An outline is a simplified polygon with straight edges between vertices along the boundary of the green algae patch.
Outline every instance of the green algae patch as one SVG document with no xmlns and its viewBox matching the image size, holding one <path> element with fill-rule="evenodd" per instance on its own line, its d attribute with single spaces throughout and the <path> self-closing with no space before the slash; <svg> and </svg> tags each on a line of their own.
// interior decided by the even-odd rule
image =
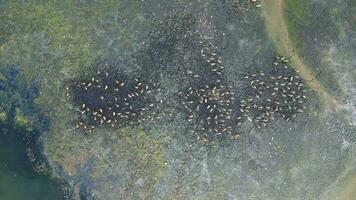
<svg viewBox="0 0 356 200">
<path fill-rule="evenodd" d="M 7 120 L 7 116 L 6 112 L 0 112 L 0 122 L 5 123 Z"/>
<path fill-rule="evenodd" d="M 23 127 L 27 127 L 31 124 L 29 124 L 29 119 L 23 115 L 19 109 L 16 109 L 15 120 L 15 124 L 18 126 Z"/>
</svg>

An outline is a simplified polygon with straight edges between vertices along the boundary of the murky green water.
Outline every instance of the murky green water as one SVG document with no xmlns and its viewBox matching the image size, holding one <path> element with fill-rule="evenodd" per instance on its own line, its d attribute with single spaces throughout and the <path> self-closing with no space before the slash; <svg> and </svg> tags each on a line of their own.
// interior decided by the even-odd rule
<svg viewBox="0 0 356 200">
<path fill-rule="evenodd" d="M 0 200 L 52 200 L 63 199 L 62 191 L 59 184 L 48 176 L 40 174 L 34 171 L 31 163 L 26 155 L 26 145 L 23 139 L 23 135 L 27 133 L 25 129 L 16 129 L 10 128 L 0 123 Z"/>
</svg>

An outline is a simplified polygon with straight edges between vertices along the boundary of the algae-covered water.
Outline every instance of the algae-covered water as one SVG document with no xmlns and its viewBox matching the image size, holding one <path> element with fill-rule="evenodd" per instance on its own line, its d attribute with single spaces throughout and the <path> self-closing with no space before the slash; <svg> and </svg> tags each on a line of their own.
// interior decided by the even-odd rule
<svg viewBox="0 0 356 200">
<path fill-rule="evenodd" d="M 47 176 L 35 171 L 32 164 L 29 159 L 26 152 L 26 141 L 23 136 L 31 133 L 21 128 L 13 128 L 0 123 L 0 197 L 1 200 L 55 200 L 63 199 L 63 196 L 60 185 L 54 180 Z"/>
</svg>

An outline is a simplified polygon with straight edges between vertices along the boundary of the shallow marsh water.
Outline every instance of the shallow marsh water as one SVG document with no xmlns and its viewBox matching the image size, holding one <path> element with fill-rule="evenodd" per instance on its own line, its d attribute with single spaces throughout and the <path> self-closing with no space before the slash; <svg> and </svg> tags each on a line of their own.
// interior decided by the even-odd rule
<svg viewBox="0 0 356 200">
<path fill-rule="evenodd" d="M 63 199 L 63 195 L 60 184 L 46 175 L 44 175 L 35 171 L 31 162 L 26 154 L 26 146 L 24 138 L 24 134 L 32 134 L 24 129 L 16 129 L 8 127 L 3 124 L 0 124 L 1 128 L 0 129 L 0 200 L 59 200 Z"/>
</svg>

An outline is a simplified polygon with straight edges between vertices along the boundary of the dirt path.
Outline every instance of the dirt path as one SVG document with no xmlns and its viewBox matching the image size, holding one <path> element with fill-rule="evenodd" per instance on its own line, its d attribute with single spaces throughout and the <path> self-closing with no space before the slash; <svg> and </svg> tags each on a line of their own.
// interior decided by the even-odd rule
<svg viewBox="0 0 356 200">
<path fill-rule="evenodd" d="M 354 176 L 351 180 L 346 186 L 344 191 L 340 193 L 339 198 L 338 196 L 337 200 L 354 200 L 356 196 L 356 176 Z"/>
<path fill-rule="evenodd" d="M 265 18 L 266 27 L 268 33 L 279 53 L 286 56 L 291 55 L 294 49 L 295 49 L 289 36 L 287 25 L 284 19 L 284 12 L 283 8 L 284 0 L 267 0 L 262 2 L 262 7 Z M 314 90 L 320 98 L 324 105 L 327 110 L 331 110 L 335 108 L 339 104 L 335 98 L 329 94 L 319 81 L 315 78 L 311 70 L 305 64 L 296 51 L 290 59 L 291 65 L 297 70 L 299 71 L 299 76 L 306 80 L 310 88 Z"/>
</svg>

